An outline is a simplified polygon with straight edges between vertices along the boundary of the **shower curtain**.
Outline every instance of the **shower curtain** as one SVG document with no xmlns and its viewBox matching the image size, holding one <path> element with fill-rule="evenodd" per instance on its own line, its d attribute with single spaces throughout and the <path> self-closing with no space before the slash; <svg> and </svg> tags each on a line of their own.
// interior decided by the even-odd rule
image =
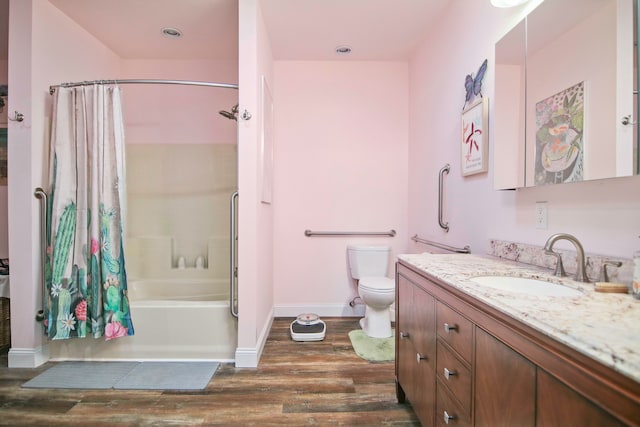
<svg viewBox="0 0 640 427">
<path fill-rule="evenodd" d="M 53 340 L 91 336 L 98 338 L 104 336 L 106 340 L 134 334 L 129 307 L 123 245 L 123 223 L 126 195 L 125 180 L 124 131 L 119 87 L 112 85 L 96 84 L 74 88 L 58 88 L 54 94 L 50 154 L 50 180 L 48 216 L 46 280 L 48 295 L 47 313 L 45 323 L 47 334 Z"/>
</svg>

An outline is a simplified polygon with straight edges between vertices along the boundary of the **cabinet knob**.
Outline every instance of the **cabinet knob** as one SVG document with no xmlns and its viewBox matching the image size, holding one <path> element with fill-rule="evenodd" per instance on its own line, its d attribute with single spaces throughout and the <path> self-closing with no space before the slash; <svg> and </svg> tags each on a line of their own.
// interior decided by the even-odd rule
<svg viewBox="0 0 640 427">
<path fill-rule="evenodd" d="M 410 337 L 410 334 L 406 332 L 400 332 L 400 339 L 405 339 Z"/>
<path fill-rule="evenodd" d="M 448 424 L 449 424 L 449 421 L 452 420 L 456 419 L 456 417 L 452 415 L 449 415 L 445 409 L 443 418 L 445 423 Z"/>
<path fill-rule="evenodd" d="M 444 368 L 444 375 L 447 380 L 451 379 L 450 378 L 450 376 L 454 376 L 458 374 L 457 373 L 454 369 L 453 371 L 446 368 Z"/>
<path fill-rule="evenodd" d="M 427 357 L 422 355 L 419 353 L 416 354 L 416 358 L 418 365 L 422 360 L 426 360 L 427 358 Z"/>
<path fill-rule="evenodd" d="M 447 323 L 444 323 L 444 331 L 447 333 L 449 333 L 453 331 L 457 331 L 458 329 L 458 325 L 454 324 L 455 325 L 451 325 Z"/>
</svg>

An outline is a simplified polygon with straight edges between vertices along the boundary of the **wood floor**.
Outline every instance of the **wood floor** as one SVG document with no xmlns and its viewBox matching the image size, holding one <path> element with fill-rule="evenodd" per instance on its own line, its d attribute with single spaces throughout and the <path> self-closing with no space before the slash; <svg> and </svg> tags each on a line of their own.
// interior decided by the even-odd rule
<svg viewBox="0 0 640 427">
<path fill-rule="evenodd" d="M 327 324 L 327 335 L 324 341 L 303 343 L 291 341 L 288 332 L 289 319 L 275 319 L 273 326 L 257 369 L 241 369 L 227 363 L 221 366 L 205 390 L 194 392 L 63 390 L 22 389 L 20 385 L 50 367 L 50 363 L 34 369 L 8 369 L 6 353 L 0 359 L 0 425 L 19 426 L 181 426 L 217 425 L 224 426 L 420 426 L 410 406 L 396 402 L 393 363 L 370 363 L 361 359 L 353 352 L 347 333 L 358 326 L 355 318 L 330 318 L 325 320 Z"/>
</svg>

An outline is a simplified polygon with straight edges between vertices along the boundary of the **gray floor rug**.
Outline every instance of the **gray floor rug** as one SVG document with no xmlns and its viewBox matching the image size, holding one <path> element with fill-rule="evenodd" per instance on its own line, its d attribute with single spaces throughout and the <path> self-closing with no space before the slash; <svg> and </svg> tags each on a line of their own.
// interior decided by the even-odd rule
<svg viewBox="0 0 640 427">
<path fill-rule="evenodd" d="M 118 389 L 141 390 L 201 390 L 205 388 L 217 370 L 219 363 L 213 362 L 62 362 L 55 365 L 21 386 L 27 388 L 82 389 Z"/>
</svg>

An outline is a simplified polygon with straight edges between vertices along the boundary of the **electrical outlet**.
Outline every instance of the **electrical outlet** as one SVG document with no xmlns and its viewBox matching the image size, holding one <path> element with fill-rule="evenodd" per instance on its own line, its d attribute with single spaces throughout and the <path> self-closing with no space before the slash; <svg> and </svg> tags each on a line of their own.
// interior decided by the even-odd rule
<svg viewBox="0 0 640 427">
<path fill-rule="evenodd" d="M 547 229 L 548 221 L 547 202 L 536 202 L 535 211 L 535 227 L 538 229 Z"/>
</svg>

